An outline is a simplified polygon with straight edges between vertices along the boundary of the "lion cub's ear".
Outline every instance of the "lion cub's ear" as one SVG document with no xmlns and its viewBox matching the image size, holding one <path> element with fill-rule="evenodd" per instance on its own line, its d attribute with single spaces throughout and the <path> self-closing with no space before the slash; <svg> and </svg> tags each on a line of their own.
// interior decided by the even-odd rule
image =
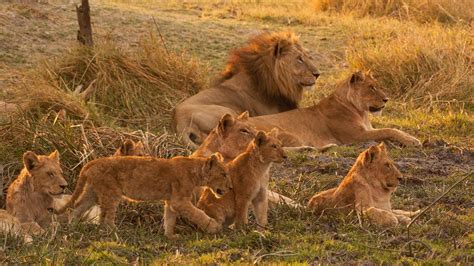
<svg viewBox="0 0 474 266">
<path fill-rule="evenodd" d="M 206 169 L 209 170 L 210 170 L 218 164 L 223 162 L 223 156 L 218 152 L 216 152 L 211 155 L 206 162 Z"/>
<path fill-rule="evenodd" d="M 364 81 L 365 80 L 365 76 L 363 72 L 359 71 L 358 71 L 354 73 L 353 73 L 351 77 L 350 82 L 352 84 L 358 82 Z"/>
<path fill-rule="evenodd" d="M 380 150 L 378 146 L 371 146 L 365 153 L 363 162 L 365 163 L 363 164 L 369 164 L 373 162 L 378 156 L 380 152 Z"/>
<path fill-rule="evenodd" d="M 219 122 L 218 127 L 218 133 L 220 134 L 224 134 L 227 129 L 235 123 L 235 120 L 233 116 L 229 114 L 224 114 L 226 115 L 223 115 Z"/>
<path fill-rule="evenodd" d="M 265 132 L 261 131 L 258 131 L 257 136 L 256 134 L 255 141 L 254 139 L 256 145 L 259 146 L 263 145 L 266 141 L 267 140 L 267 136 Z"/>
<path fill-rule="evenodd" d="M 127 155 L 131 154 L 131 153 L 134 148 L 136 144 L 132 140 L 128 139 L 126 139 L 122 144 L 120 148 L 121 154 L 123 155 Z"/>
<path fill-rule="evenodd" d="M 249 116 L 249 112 L 247 111 L 245 111 L 241 113 L 237 118 L 237 119 L 242 120 L 248 120 Z"/>
<path fill-rule="evenodd" d="M 50 154 L 49 157 L 50 159 L 54 159 L 55 160 L 59 163 L 59 152 L 56 150 Z"/>
<path fill-rule="evenodd" d="M 279 132 L 278 128 L 272 128 L 272 129 L 269 134 L 270 135 L 276 138 L 278 138 L 279 134 Z"/>
<path fill-rule="evenodd" d="M 23 154 L 23 160 L 25 168 L 29 171 L 33 169 L 38 166 L 39 162 L 38 156 L 33 152 L 32 151 L 28 151 Z"/>
</svg>

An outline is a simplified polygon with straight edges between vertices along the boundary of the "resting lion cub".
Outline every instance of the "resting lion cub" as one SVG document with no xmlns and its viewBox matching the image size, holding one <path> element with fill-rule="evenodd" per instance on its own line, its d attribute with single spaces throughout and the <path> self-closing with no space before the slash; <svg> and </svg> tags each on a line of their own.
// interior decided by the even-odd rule
<svg viewBox="0 0 474 266">
<path fill-rule="evenodd" d="M 46 229 L 52 221 L 53 216 L 51 211 L 54 209 L 54 197 L 63 194 L 64 190 L 68 184 L 62 175 L 59 159 L 59 154 L 56 150 L 48 156 L 38 155 L 31 151 L 26 151 L 23 156 L 24 167 L 19 175 L 13 183 L 9 186 L 6 201 L 6 208 L 9 213 L 18 219 L 19 223 L 29 223 L 40 228 Z"/>
<path fill-rule="evenodd" d="M 202 195 L 198 203 L 198 207 L 204 210 L 210 217 L 215 218 L 217 222 L 227 226 L 235 222 L 237 227 L 248 224 L 248 207 L 252 205 L 258 225 L 264 228 L 267 223 L 268 200 L 267 199 L 268 171 L 273 163 L 281 163 L 286 157 L 280 142 L 277 138 L 277 130 L 273 130 L 268 134 L 260 131 L 248 146 L 246 151 L 230 162 L 228 163 L 229 173 L 233 186 L 233 190 L 218 198 L 210 189 L 206 189 Z"/>
<path fill-rule="evenodd" d="M 98 203 L 101 209 L 100 223 L 115 228 L 114 222 L 118 205 L 123 196 L 130 199 L 139 201 L 150 200 L 165 200 L 166 204 L 175 214 L 184 216 L 203 230 L 213 234 L 222 228 L 214 219 L 208 217 L 203 211 L 198 209 L 191 203 L 192 193 L 197 186 L 208 186 L 215 190 L 220 190 L 225 194 L 231 187 L 231 182 L 227 174 L 227 169 L 220 154 L 216 153 L 207 158 L 190 158 L 178 156 L 171 159 L 162 159 L 147 157 L 126 156 L 122 157 L 107 157 L 94 160 L 86 164 L 81 170 L 76 187 L 71 199 L 58 213 L 62 213 L 69 207 L 74 206 L 74 218 L 80 217 L 85 210 Z M 165 236 L 174 237 L 174 223 L 175 217 L 170 217 L 165 211 Z"/>
<path fill-rule="evenodd" d="M 392 210 L 390 199 L 391 195 L 396 189 L 402 176 L 389 156 L 383 143 L 379 145 L 371 147 L 360 154 L 357 159 L 354 165 L 338 187 L 321 192 L 312 197 L 308 204 L 308 208 L 313 209 L 315 213 L 320 214 L 326 210 L 334 209 L 335 208 L 349 211 L 355 206 L 356 210 L 361 210 L 374 223 L 385 226 L 393 226 L 399 223 L 407 224 L 411 221 L 411 217 L 417 214 L 419 211 L 413 212 L 398 210 Z"/>
</svg>

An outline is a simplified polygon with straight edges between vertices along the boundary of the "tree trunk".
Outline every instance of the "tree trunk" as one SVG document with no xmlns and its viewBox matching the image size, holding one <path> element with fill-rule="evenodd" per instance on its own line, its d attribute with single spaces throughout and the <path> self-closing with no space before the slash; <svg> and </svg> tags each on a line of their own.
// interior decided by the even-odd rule
<svg viewBox="0 0 474 266">
<path fill-rule="evenodd" d="M 78 19 L 79 29 L 77 36 L 78 41 L 83 44 L 91 47 L 93 46 L 92 31 L 90 16 L 90 12 L 89 1 L 87 0 L 82 0 L 82 2 L 80 6 L 76 6 L 76 10 Z"/>
</svg>

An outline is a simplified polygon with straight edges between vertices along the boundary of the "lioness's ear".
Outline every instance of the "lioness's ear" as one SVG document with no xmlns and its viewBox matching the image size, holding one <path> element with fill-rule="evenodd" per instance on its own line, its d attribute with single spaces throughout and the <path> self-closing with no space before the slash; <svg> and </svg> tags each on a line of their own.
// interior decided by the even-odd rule
<svg viewBox="0 0 474 266">
<path fill-rule="evenodd" d="M 365 152 L 364 159 L 364 164 L 368 164 L 373 162 L 377 157 L 380 150 L 379 150 L 378 146 L 372 146 Z"/>
<path fill-rule="evenodd" d="M 120 150 L 122 155 L 129 155 L 133 149 L 135 145 L 135 143 L 131 140 L 130 139 L 126 139 L 122 144 L 120 148 Z"/>
<path fill-rule="evenodd" d="M 362 81 L 365 79 L 365 75 L 360 71 L 356 71 L 358 72 L 353 73 L 351 77 L 350 82 L 351 84 Z"/>
<path fill-rule="evenodd" d="M 56 150 L 50 154 L 49 157 L 51 159 L 53 159 L 57 161 L 58 163 L 59 161 L 59 152 Z"/>
<path fill-rule="evenodd" d="M 135 148 L 138 149 L 144 149 L 144 147 L 142 141 L 139 141 L 135 143 Z"/>
<path fill-rule="evenodd" d="M 248 120 L 249 116 L 249 112 L 247 111 L 245 111 L 241 113 L 237 118 L 237 119 L 242 120 Z"/>
<path fill-rule="evenodd" d="M 219 122 L 218 127 L 218 132 L 219 134 L 223 134 L 227 129 L 235 123 L 235 120 L 232 115 L 228 114 L 224 114 L 226 115 L 223 115 Z"/>
<path fill-rule="evenodd" d="M 259 130 L 255 138 L 255 144 L 258 146 L 260 146 L 264 144 L 267 139 L 267 137 L 265 133 L 266 132 L 260 131 Z"/>
<path fill-rule="evenodd" d="M 34 152 L 30 151 L 28 151 L 23 154 L 23 160 L 25 168 L 29 171 L 33 169 L 39 164 L 39 160 L 37 156 Z"/>
</svg>

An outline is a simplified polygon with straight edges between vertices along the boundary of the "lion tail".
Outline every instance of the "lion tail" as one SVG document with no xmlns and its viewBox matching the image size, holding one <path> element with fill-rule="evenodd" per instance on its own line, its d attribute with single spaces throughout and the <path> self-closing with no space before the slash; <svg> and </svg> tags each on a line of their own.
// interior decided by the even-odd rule
<svg viewBox="0 0 474 266">
<path fill-rule="evenodd" d="M 84 166 L 80 172 L 76 185 L 75 189 L 69 201 L 63 206 L 54 211 L 55 214 L 61 214 L 65 212 L 74 205 L 75 202 L 83 192 L 85 187 L 88 175 L 86 174 L 88 169 L 90 168 L 90 164 L 85 166 Z"/>
</svg>

